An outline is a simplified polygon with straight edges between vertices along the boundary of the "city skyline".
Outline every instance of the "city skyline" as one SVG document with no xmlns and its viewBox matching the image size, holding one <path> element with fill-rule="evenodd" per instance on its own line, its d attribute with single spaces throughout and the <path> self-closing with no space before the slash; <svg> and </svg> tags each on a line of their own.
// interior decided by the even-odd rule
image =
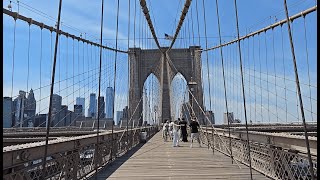
<svg viewBox="0 0 320 180">
<path fill-rule="evenodd" d="M 4 111 L 3 120 L 3 128 L 18 127 L 46 127 L 46 122 L 48 118 L 48 112 L 44 113 L 36 113 L 36 106 L 37 102 L 35 99 L 32 88 L 28 94 L 22 90 L 19 91 L 19 94 L 13 101 L 11 97 L 3 97 L 3 113 Z M 63 97 L 57 94 L 53 94 L 52 101 L 52 110 L 51 127 L 61 127 L 70 125 L 75 124 L 78 118 L 84 117 L 85 118 L 96 119 L 97 116 L 92 117 L 88 113 L 85 117 L 83 111 L 90 111 L 90 106 L 86 109 L 83 108 L 82 105 L 84 98 L 80 97 L 76 97 L 76 102 L 73 106 L 73 111 L 70 110 L 67 105 L 62 104 Z M 96 103 L 93 104 L 93 109 L 96 109 L 95 114 L 99 115 L 98 114 L 97 106 L 98 101 L 95 98 L 95 93 L 90 93 L 91 101 Z M 100 118 L 106 118 L 104 110 L 106 109 L 105 106 L 104 96 L 100 96 L 102 109 Z M 117 115 L 116 113 L 114 120 L 117 125 Z M 125 111 L 125 108 L 121 109 Z M 24 113 L 26 115 L 20 115 Z"/>
</svg>

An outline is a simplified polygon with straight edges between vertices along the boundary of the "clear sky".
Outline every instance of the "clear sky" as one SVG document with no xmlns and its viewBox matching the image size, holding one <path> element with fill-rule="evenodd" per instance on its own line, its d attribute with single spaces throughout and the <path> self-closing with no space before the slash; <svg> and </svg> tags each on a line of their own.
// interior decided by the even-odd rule
<svg viewBox="0 0 320 180">
<path fill-rule="evenodd" d="M 289 115 L 289 121 L 298 121 L 300 116 L 297 107 L 295 84 L 288 80 L 294 80 L 294 76 L 291 53 L 288 39 L 287 26 L 283 26 L 284 54 L 281 45 L 281 28 L 275 28 L 274 32 L 270 31 L 250 39 L 242 44 L 244 62 L 248 64 L 246 68 L 247 96 L 250 113 L 250 119 L 257 121 L 271 122 L 276 118 L 281 118 L 276 122 L 286 122 L 285 114 Z M 17 96 L 19 90 L 35 89 L 37 103 L 37 112 L 44 113 L 48 112 L 49 88 L 45 86 L 50 83 L 52 54 L 55 40 L 55 33 L 51 33 L 34 25 L 30 25 L 30 50 L 28 50 L 29 34 L 29 27 L 27 23 L 20 20 L 16 20 L 15 39 L 14 49 L 14 19 L 4 14 L 3 19 L 3 48 L 4 80 L 3 84 L 4 96 Z M 63 96 L 63 104 L 67 104 L 72 111 L 75 97 L 81 96 L 86 98 L 86 110 L 89 105 L 89 93 L 97 93 L 99 49 L 83 43 L 61 36 L 58 57 L 55 92 Z M 307 85 L 302 87 L 306 112 L 306 116 L 309 121 L 316 119 L 317 90 L 316 75 L 317 71 L 316 62 L 317 17 L 315 12 L 306 16 L 306 39 L 304 35 L 304 22 L 303 17 L 293 22 L 293 35 L 299 73 L 302 83 Z M 206 46 L 204 27 L 205 23 L 207 32 L 208 48 L 219 44 L 215 1 L 205 0 L 205 8 L 200 0 L 193 0 L 186 19 L 174 47 L 186 48 L 190 45 L 200 45 L 204 50 Z M 89 40 L 99 43 L 100 35 L 101 1 L 69 0 L 64 0 L 62 6 L 61 20 L 63 30 L 75 35 L 84 37 Z M 128 46 L 128 24 L 130 28 L 130 36 L 129 47 L 156 48 L 148 27 L 145 22 L 138 0 L 130 0 L 130 14 L 127 0 L 121 0 L 119 10 L 118 48 L 126 50 Z M 240 36 L 255 31 L 285 18 L 283 0 L 237 0 L 238 9 Z M 170 41 L 164 39 L 164 32 L 173 36 L 185 1 L 179 0 L 146 0 L 155 30 L 161 46 L 169 46 Z M 227 82 L 230 105 L 229 111 L 235 112 L 237 118 L 244 119 L 242 104 L 240 90 L 240 68 L 233 68 L 238 62 L 236 46 L 229 46 L 224 49 L 224 57 L 226 62 Z M 18 5 L 17 1 L 12 1 L 12 11 L 19 11 L 20 14 L 51 26 L 55 26 L 58 10 L 58 1 L 48 1 L 20 0 Z M 219 51 L 208 51 L 210 73 L 212 110 L 216 113 L 216 120 L 218 124 L 223 122 L 222 116 L 225 111 L 223 91 L 223 85 Z M 127 55 L 119 52 L 117 58 L 116 101 L 115 110 L 122 110 L 127 103 L 128 85 L 128 76 Z M 222 41 L 226 42 L 236 38 L 234 0 L 219 0 L 219 11 L 222 35 Z M 106 0 L 104 9 L 103 42 L 106 46 L 115 47 L 117 10 L 117 0 Z M 103 50 L 102 85 L 101 95 L 105 96 L 105 88 L 113 85 L 115 52 Z M 290 16 L 316 5 L 316 0 L 287 0 Z M 206 53 L 202 52 L 202 59 L 203 78 L 206 109 L 210 109 L 207 72 Z M 275 97 L 281 99 L 285 93 L 287 93 L 285 98 L 290 110 L 285 110 L 284 103 L 278 103 L 284 105 L 274 117 L 266 114 L 278 110 L 278 105 L 275 105 Z M 182 100 L 174 95 L 184 95 L 183 80 L 173 82 L 174 96 L 178 102 Z M 280 82 L 284 67 L 286 71 L 287 85 L 288 90 L 284 91 Z M 148 78 L 145 84 L 145 89 L 151 90 L 150 83 L 152 78 Z M 261 39 L 261 57 L 258 58 L 258 43 Z M 253 76 L 258 83 L 256 91 L 252 81 Z M 6 10 L 10 0 L 4 0 L 3 6 Z M 305 44 L 307 38 L 308 66 L 306 59 L 306 54 Z M 264 63 L 260 69 L 256 69 L 260 60 Z M 264 97 L 277 90 L 277 95 L 271 94 L 269 99 Z M 275 52 L 272 48 L 273 44 L 272 38 L 275 38 Z M 160 100 L 156 100 L 151 104 L 152 108 Z M 258 120 L 257 110 L 263 114 Z M 204 8 L 206 14 L 206 24 L 203 17 Z M 197 24 L 197 10 L 199 22 L 199 35 Z M 258 76 L 255 72 L 262 72 L 262 77 Z M 255 108 L 257 99 L 261 105 Z M 278 69 L 274 70 L 274 60 Z M 261 92 L 264 98 L 260 101 Z M 148 99 L 158 99 L 156 96 Z M 154 83 L 159 82 L 153 78 Z M 268 90 L 264 85 L 269 85 Z M 12 66 L 14 58 L 14 70 Z"/>
</svg>

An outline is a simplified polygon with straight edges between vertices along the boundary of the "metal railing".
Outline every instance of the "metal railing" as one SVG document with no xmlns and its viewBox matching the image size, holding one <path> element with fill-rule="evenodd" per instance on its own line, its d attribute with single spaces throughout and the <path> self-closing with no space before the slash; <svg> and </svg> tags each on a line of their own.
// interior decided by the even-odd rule
<svg viewBox="0 0 320 180">
<path fill-rule="evenodd" d="M 96 134 L 93 134 L 56 140 L 50 140 L 48 146 L 48 153 L 45 174 L 42 174 L 42 163 L 44 142 L 31 143 L 12 146 L 8 146 L 3 149 L 3 180 L 40 179 L 41 177 L 45 177 L 45 179 L 82 179 L 91 176 L 95 171 L 95 166 L 96 164 L 101 168 L 110 162 L 109 158 L 111 150 L 111 132 L 102 132 L 98 135 L 100 139 L 99 144 L 96 144 Z M 126 130 L 115 131 L 113 135 L 114 141 L 113 153 L 112 157 L 118 157 L 124 154 L 129 150 L 139 144 L 140 136 L 140 132 L 143 131 L 147 132 L 147 138 L 151 137 L 158 131 L 158 127 L 152 126 L 147 127 L 135 128 L 128 131 L 128 137 L 126 137 L 127 133 L 122 133 Z"/>
<path fill-rule="evenodd" d="M 311 175 L 308 158 L 307 154 L 300 151 L 285 148 L 267 143 L 263 143 L 254 141 L 255 140 L 250 139 L 250 143 L 252 168 L 265 175 L 273 179 L 288 179 L 292 180 L 299 179 L 311 179 Z M 204 139 L 202 142 L 207 145 L 208 141 L 213 145 L 210 147 L 228 156 L 230 156 L 227 149 L 223 144 L 229 144 L 229 137 L 226 135 L 220 134 L 220 138 L 215 132 L 213 137 L 211 130 L 206 131 L 203 129 L 201 138 Z M 243 164 L 249 165 L 249 158 L 247 148 L 247 143 L 245 139 L 238 138 L 234 136 L 231 139 L 232 154 L 234 159 Z M 312 156 L 313 168 L 316 178 L 317 170 L 317 156 L 316 154 Z"/>
</svg>

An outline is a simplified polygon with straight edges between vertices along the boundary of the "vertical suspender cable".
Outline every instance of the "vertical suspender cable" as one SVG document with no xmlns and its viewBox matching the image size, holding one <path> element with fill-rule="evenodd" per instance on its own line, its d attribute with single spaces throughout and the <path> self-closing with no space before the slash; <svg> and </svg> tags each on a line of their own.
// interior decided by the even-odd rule
<svg viewBox="0 0 320 180">
<path fill-rule="evenodd" d="M 191 17 L 192 29 L 192 31 L 193 45 L 195 45 L 194 32 L 193 20 L 193 16 L 192 13 L 193 15 L 192 10 L 192 6 L 190 7 L 191 9 L 190 8 L 191 12 L 190 10 L 191 15 L 190 13 Z"/>
<path fill-rule="evenodd" d="M 311 89 L 310 85 L 311 87 L 310 76 L 309 62 L 308 49 L 307 37 L 306 33 L 307 35 L 305 15 L 303 16 L 304 22 L 304 34 L 306 53 L 306 59 L 308 72 L 309 92 L 309 97 L 311 109 L 311 118 L 312 122 L 314 121 L 313 116 L 313 109 L 311 97 Z"/>
<path fill-rule="evenodd" d="M 133 32 L 134 36 L 134 49 L 136 46 L 135 42 L 136 43 L 135 41 L 136 37 L 135 38 L 136 34 L 136 27 L 135 29 L 136 25 L 136 3 L 137 5 L 136 1 L 138 0 L 135 0 L 134 4 L 135 2 L 134 11 L 135 11 L 134 14 L 134 29 L 133 27 L 134 31 L 134 34 Z M 129 106 L 128 107 L 129 109 Z"/>
<path fill-rule="evenodd" d="M 198 44 L 199 42 L 198 46 L 200 46 L 200 34 L 199 23 L 198 10 L 198 5 L 197 1 L 199 0 L 196 0 L 196 8 L 197 18 L 197 22 L 198 36 Z"/>
<path fill-rule="evenodd" d="M 258 46 L 259 62 L 259 66 L 260 74 L 259 72 L 260 84 L 259 82 L 260 86 L 260 101 L 261 105 L 260 108 L 261 120 L 260 120 L 263 124 L 263 119 L 262 106 L 263 108 L 262 103 L 262 85 L 261 80 L 262 82 L 261 74 L 262 70 L 260 58 L 261 56 L 260 46 L 260 42 L 261 34 L 260 37 L 258 39 L 258 44 L 259 42 Z"/>
<path fill-rule="evenodd" d="M 238 18 L 237 5 L 236 0 L 234 0 L 235 9 L 236 17 L 237 36 L 238 38 L 238 47 L 240 63 L 241 77 L 242 87 L 243 101 L 244 107 L 244 111 L 246 126 L 246 130 L 248 154 L 249 158 L 250 174 L 251 180 L 252 180 L 252 168 L 251 163 L 250 146 L 248 132 L 248 125 L 247 121 L 246 104 L 245 97 L 244 84 L 243 73 L 242 62 L 241 53 L 240 40 L 239 29 Z"/>
<path fill-rule="evenodd" d="M 266 68 L 267 82 L 267 86 L 268 98 L 268 102 L 267 100 L 268 104 L 268 111 L 267 115 L 268 113 L 268 119 L 270 124 L 270 112 L 269 97 L 269 84 L 268 86 L 269 82 L 269 77 L 268 68 L 268 64 L 267 60 L 268 58 L 267 54 L 268 56 L 267 42 L 266 38 L 267 34 L 267 31 L 264 32 L 265 34 L 264 33 L 265 37 L 264 35 L 265 42 L 266 56 L 265 61 L 266 59 Z"/>
<path fill-rule="evenodd" d="M 257 119 L 257 114 L 256 107 L 257 109 L 256 104 L 256 79 L 255 72 L 256 74 L 255 63 L 255 58 L 256 60 L 254 52 L 255 52 L 254 46 L 255 48 L 254 39 L 254 35 L 252 39 L 253 41 L 252 45 L 253 51 L 252 49 L 253 55 L 252 54 L 253 58 L 253 63 L 254 69 L 253 67 L 254 71 L 253 69 L 254 76 L 253 74 L 254 78 L 254 84 L 253 82 L 254 86 L 254 92 L 255 96 L 254 94 L 255 98 L 254 98 L 255 100 L 255 107 L 254 105 L 255 113 L 254 120 L 256 123 Z"/>
<path fill-rule="evenodd" d="M 27 79 L 27 91 L 25 92 L 28 92 L 28 88 L 29 78 L 29 71 L 30 65 L 29 67 L 30 57 L 30 29 L 31 23 L 29 23 L 29 27 L 28 38 L 28 64 Z"/>
<path fill-rule="evenodd" d="M 98 164 L 97 162 L 98 160 L 97 156 L 98 158 L 99 142 L 99 137 L 100 119 L 99 109 L 100 110 L 101 103 L 99 103 L 100 96 L 101 84 L 101 75 L 102 57 L 102 49 L 103 31 L 103 20 L 104 4 L 104 0 L 102 0 L 101 3 L 101 19 L 100 36 L 100 53 L 99 68 L 99 72 L 98 89 L 98 100 L 97 117 L 97 123 L 98 121 L 97 127 L 97 131 L 96 138 L 97 136 L 96 142 L 97 140 L 96 144 L 95 159 L 96 159 L 95 166 L 95 177 L 97 180 Z"/>
<path fill-rule="evenodd" d="M 276 112 L 277 124 L 279 120 L 278 113 L 278 107 L 277 103 L 278 105 L 278 101 L 277 97 L 278 99 L 277 95 L 278 97 L 277 92 L 277 81 L 276 77 L 277 79 L 276 72 L 276 62 L 275 51 L 274 36 L 274 29 L 272 29 L 272 38 L 273 36 L 272 41 L 273 47 L 273 51 L 274 59 L 273 57 L 274 61 L 274 72 L 275 84 L 275 88 L 276 104 Z"/>
<path fill-rule="evenodd" d="M 66 90 L 66 94 L 68 94 L 66 103 L 67 105 L 67 109 L 68 111 L 69 100 L 68 102 L 69 97 L 68 99 L 69 96 L 68 91 L 69 88 L 68 83 L 68 78 L 69 80 L 68 75 L 68 58 L 69 60 L 68 55 L 68 51 L 69 53 L 68 48 L 68 42 L 69 40 L 67 36 L 66 39 L 66 47 L 67 45 L 66 50 L 66 88 L 67 86 Z M 67 124 L 69 123 L 65 120 L 66 123 L 63 125 L 65 126 L 69 125 Z"/>
<path fill-rule="evenodd" d="M 57 29 L 55 46 L 53 63 L 51 81 L 50 96 L 49 107 L 48 120 L 46 130 L 46 134 L 45 147 L 44 156 L 42 162 L 42 178 L 40 179 L 45 179 L 46 171 L 45 164 L 46 166 L 46 161 L 48 146 L 48 141 L 50 126 L 51 122 L 52 108 L 52 97 L 54 88 L 55 70 L 56 66 L 57 50 L 59 37 L 60 25 L 60 20 L 61 12 L 62 0 L 60 0 L 59 3 L 58 20 L 57 25 Z"/>
<path fill-rule="evenodd" d="M 73 81 L 72 79 L 73 83 L 72 89 L 73 95 L 73 102 L 74 100 L 74 76 L 75 78 L 74 73 L 74 66 L 75 68 L 74 63 L 74 39 L 73 37 L 72 49 L 73 53 L 72 51 L 72 72 L 73 70 L 72 75 L 72 77 Z"/>
<path fill-rule="evenodd" d="M 12 78 L 11 95 L 11 99 L 13 96 L 13 88 L 14 74 L 14 70 L 15 54 L 15 47 L 16 31 L 16 17 L 14 20 L 14 33 L 13 46 L 13 50 L 12 55 L 13 53 L 12 60 L 12 76 L 11 80 Z"/>
<path fill-rule="evenodd" d="M 129 52 L 130 43 L 129 45 L 130 41 L 130 0 L 128 0 L 128 20 L 129 18 L 128 27 L 128 40 L 127 44 L 128 43 L 127 49 Z M 128 89 L 127 104 L 128 108 L 129 106 L 129 96 L 130 90 L 129 92 L 130 82 L 130 61 L 129 63 L 130 59 L 130 54 L 127 54 L 128 58 Z M 126 138 L 127 146 L 129 141 L 128 130 L 128 120 L 127 118 L 126 125 L 126 134 L 127 140 Z M 128 149 L 128 146 L 127 147 Z"/>
<path fill-rule="evenodd" d="M 308 157 L 309 161 L 309 166 L 312 180 L 313 179 L 315 179 L 314 175 L 313 164 L 311 157 L 310 151 L 310 147 L 308 137 L 306 123 L 305 118 L 303 105 L 301 93 L 299 80 L 297 67 L 295 55 L 294 48 L 291 31 L 290 27 L 290 23 L 287 6 L 286 0 L 284 0 L 284 6 L 286 14 L 287 20 L 288 29 L 288 33 L 290 41 L 291 51 L 292 55 L 295 74 L 296 83 L 296 87 L 298 91 L 300 106 L 301 114 L 304 128 L 305 140 L 307 148 Z"/>
<path fill-rule="evenodd" d="M 222 67 L 223 78 L 224 86 L 225 103 L 227 113 L 228 125 L 229 144 L 230 151 L 230 155 L 232 163 L 233 163 L 232 146 L 231 147 L 230 126 L 229 115 L 227 99 L 226 87 L 225 76 L 224 67 L 224 63 L 223 56 L 222 47 L 219 47 L 220 51 Z M 216 0 L 216 10 L 218 26 L 219 38 L 219 45 L 223 44 L 222 43 L 221 36 L 220 21 L 218 7 L 218 0 Z"/>
<path fill-rule="evenodd" d="M 212 110 L 211 101 L 212 100 L 211 97 L 211 91 L 210 78 L 209 73 L 210 69 L 209 66 L 210 66 L 209 64 L 208 51 L 206 51 L 206 55 L 207 71 L 208 82 L 209 98 L 209 104 L 210 110 Z M 208 46 L 207 38 L 206 23 L 206 17 L 205 13 L 206 13 L 205 9 L 204 0 L 202 0 L 203 9 L 204 23 L 204 28 L 205 38 L 206 50 Z M 208 132 L 207 129 L 207 120 L 205 124 L 206 126 L 206 132 Z M 207 137 L 208 143 L 208 149 L 209 147 L 209 140 Z"/>
<path fill-rule="evenodd" d="M 114 109 L 115 103 L 115 96 L 116 82 L 116 78 L 117 62 L 117 51 L 115 51 L 115 55 L 114 70 L 114 74 L 113 97 L 112 119 L 114 118 L 115 108 Z M 115 48 L 117 49 L 118 45 L 118 32 L 119 16 L 119 0 L 117 2 L 117 14 L 116 31 L 116 44 Z M 114 139 L 113 135 L 114 127 L 114 121 L 112 121 L 112 131 L 111 129 L 112 136 L 111 134 L 112 138 L 112 142 L 110 143 L 112 143 L 110 159 L 111 161 L 112 159 L 114 144 Z"/>
</svg>

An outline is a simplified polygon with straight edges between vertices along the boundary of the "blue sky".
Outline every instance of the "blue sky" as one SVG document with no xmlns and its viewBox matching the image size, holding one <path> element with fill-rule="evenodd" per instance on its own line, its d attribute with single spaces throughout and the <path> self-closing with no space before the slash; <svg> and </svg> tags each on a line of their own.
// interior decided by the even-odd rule
<svg viewBox="0 0 320 180">
<path fill-rule="evenodd" d="M 30 51 L 29 78 L 27 78 L 28 52 L 28 34 L 29 28 L 28 24 L 19 20 L 16 21 L 16 37 L 14 79 L 14 89 L 11 88 L 14 20 L 5 14 L 3 18 L 4 56 L 4 87 L 4 96 L 17 96 L 19 89 L 26 90 L 31 88 L 35 89 L 50 83 L 51 69 L 51 33 L 47 30 L 42 30 L 42 56 L 39 52 L 41 48 L 40 42 L 41 34 L 40 28 L 33 25 L 30 27 L 31 33 Z M 63 96 L 63 104 L 69 104 L 69 109 L 73 110 L 72 104 L 77 96 L 86 97 L 86 106 L 88 107 L 89 93 L 98 91 L 96 85 L 99 54 L 99 49 L 61 36 L 60 41 L 59 61 L 56 76 L 56 83 L 59 79 L 63 82 L 55 84 L 55 92 Z M 97 43 L 100 36 L 101 1 L 67 0 L 63 1 L 61 18 L 63 30 L 75 35 L 81 35 Z M 271 0 L 247 0 L 238 2 L 238 8 L 240 36 L 262 28 L 274 22 L 285 18 L 283 1 Z M 138 0 L 131 0 L 130 17 L 128 13 L 128 1 L 120 1 L 118 48 L 126 50 L 128 46 L 128 23 L 130 27 L 130 36 L 129 47 L 135 46 L 145 48 L 157 48 L 145 22 Z M 309 67 L 311 85 L 317 88 L 316 79 L 316 47 L 317 32 L 316 25 L 316 12 L 306 16 L 308 56 L 309 66 L 305 62 L 306 57 L 303 19 L 301 18 L 293 22 L 294 41 L 300 78 L 303 83 L 309 84 L 307 71 Z M 147 0 L 149 11 L 161 46 L 169 46 L 170 41 L 164 39 L 164 33 L 173 35 L 183 7 L 184 1 L 161 0 L 163 1 Z M 264 73 L 268 69 L 273 76 L 282 74 L 281 61 L 282 63 L 281 35 L 280 28 L 275 28 L 273 35 L 271 30 L 266 33 L 267 44 L 267 51 L 264 44 L 264 34 L 253 38 L 255 45 L 249 39 L 249 49 L 246 40 L 242 50 L 245 52 L 249 51 L 258 54 L 258 40 L 261 39 L 261 59 L 266 57 L 266 50 L 271 63 L 263 64 L 262 69 L 256 70 Z M 193 24 L 196 45 L 200 36 L 200 46 L 205 49 L 203 11 L 202 0 L 193 0 L 187 17 L 179 35 L 174 47 L 185 48 L 194 43 L 190 26 Z M 58 8 L 58 1 L 28 1 L 20 0 L 18 13 L 51 26 L 55 26 Z M 208 52 L 212 95 L 211 100 L 215 105 L 216 119 L 220 124 L 222 120 L 222 115 L 225 110 L 223 105 L 223 90 L 220 63 L 214 60 L 220 58 L 219 51 L 215 50 Z M 116 101 L 115 110 L 121 110 L 127 103 L 128 82 L 127 75 L 128 68 L 126 54 L 118 53 L 117 62 Z M 235 14 L 233 0 L 219 1 L 219 10 L 223 43 L 232 40 L 236 37 Z M 112 0 L 105 1 L 103 34 L 104 44 L 115 48 L 117 0 Z M 215 1 L 205 0 L 206 20 L 208 43 L 208 48 L 218 44 L 218 32 Z M 113 86 L 114 72 L 113 68 L 115 56 L 114 52 L 104 50 L 103 54 L 102 89 L 101 93 L 105 96 L 105 90 L 107 86 Z M 239 77 L 239 68 L 232 73 L 232 68 L 239 60 L 231 61 L 232 52 L 237 52 L 235 47 L 224 48 L 224 56 L 229 65 L 225 70 L 230 74 L 227 83 L 230 87 L 234 84 L 240 88 L 241 84 L 232 82 Z M 317 1 L 309 0 L 288 0 L 289 14 L 293 15 L 314 6 Z M 283 31 L 285 46 L 285 55 L 286 77 L 294 80 L 291 55 L 286 26 L 283 26 Z M 47 113 L 49 87 L 45 87 L 35 91 L 36 99 L 43 99 L 37 106 L 37 112 Z M 243 119 L 243 112 L 240 99 L 241 95 L 230 90 L 230 109 L 236 113 L 238 118 Z M 305 107 L 309 110 L 313 104 L 313 113 L 308 112 L 311 120 L 311 114 L 316 117 L 316 88 L 311 88 L 307 86 L 301 88 L 306 97 L 305 104 L 309 101 L 309 89 L 313 100 Z M 202 52 L 204 93 L 208 97 L 206 53 Z M 273 65 L 272 38 L 274 34 L 276 41 L 275 54 L 277 65 L 280 70 L 272 71 Z M 254 73 L 253 59 L 258 59 L 249 56 L 243 60 L 248 60 L 251 66 L 246 66 L 247 77 Z M 184 90 L 181 86 L 181 82 L 175 81 L 172 86 L 175 94 L 183 94 Z M 196 2 L 198 6 L 200 35 L 198 33 L 196 22 Z M 292 119 L 299 116 L 296 107 L 291 107 L 293 114 Z M 12 11 L 18 11 L 17 1 L 12 1 Z M 268 85 L 274 88 L 272 77 L 268 77 Z M 148 78 L 145 85 L 150 92 L 149 81 L 153 78 Z M 134 3 L 136 3 L 136 20 L 134 23 Z M 3 1 L 3 7 L 7 8 L 9 0 Z M 254 85 L 249 85 L 248 89 L 253 89 L 249 92 L 254 93 Z M 209 104 L 209 98 L 206 98 L 205 103 L 208 110 Z M 288 84 L 293 91 L 295 91 L 295 84 Z M 288 99 L 296 97 L 294 93 L 289 94 Z M 253 103 L 254 99 L 250 96 L 248 103 Z M 53 43 L 54 48 L 55 33 L 52 33 Z M 267 106 L 266 101 L 262 100 L 263 107 Z M 265 120 L 267 117 L 266 112 L 262 112 Z M 82 73 L 86 74 L 67 79 Z M 261 109 L 251 107 L 252 111 Z M 134 25 L 136 30 L 134 42 Z M 279 90 L 279 95 L 282 88 L 276 86 Z M 258 91 L 263 90 L 263 84 Z M 74 56 L 74 70 L 72 68 Z M 247 53 L 243 53 L 244 58 Z M 263 76 L 259 81 L 267 76 Z M 270 100 L 275 97 L 271 96 Z"/>
</svg>

